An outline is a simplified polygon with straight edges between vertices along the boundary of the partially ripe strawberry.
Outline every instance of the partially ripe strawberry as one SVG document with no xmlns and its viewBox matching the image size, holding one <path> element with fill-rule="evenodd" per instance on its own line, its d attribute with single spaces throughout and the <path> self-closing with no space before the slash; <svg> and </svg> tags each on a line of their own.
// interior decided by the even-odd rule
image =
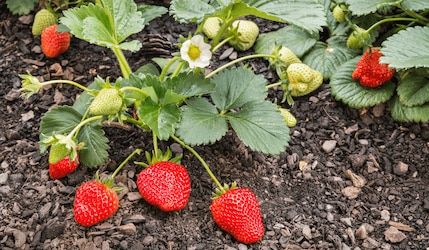
<svg viewBox="0 0 429 250">
<path fill-rule="evenodd" d="M 239 241 L 246 244 L 254 243 L 260 240 L 264 234 L 264 227 L 261 216 L 259 204 L 255 195 L 251 190 L 244 188 L 232 188 L 213 200 L 210 209 L 214 220 L 219 227 Z"/>
<path fill-rule="evenodd" d="M 205 21 L 202 28 L 203 33 L 209 38 L 211 39 L 215 38 L 218 34 L 220 30 L 221 26 L 223 22 L 221 18 L 217 17 L 210 17 L 205 20 Z"/>
<path fill-rule="evenodd" d="M 77 154 L 74 157 L 71 149 L 67 149 L 65 144 L 58 143 L 51 146 L 49 157 L 49 174 L 51 179 L 58 179 L 62 178 L 75 171 L 79 164 L 79 158 Z"/>
<path fill-rule="evenodd" d="M 120 91 L 116 88 L 112 87 L 102 88 L 97 95 L 93 100 L 89 108 L 89 112 L 94 115 L 114 115 L 118 113 L 123 107 L 123 98 Z"/>
<path fill-rule="evenodd" d="M 232 24 L 228 31 L 228 35 L 234 37 L 228 41 L 231 46 L 238 50 L 243 51 L 250 49 L 254 44 L 259 34 L 259 28 L 255 22 L 248 20 L 235 20 Z"/>
<path fill-rule="evenodd" d="M 69 47 L 70 41 L 70 33 L 66 32 L 57 33 L 56 30 L 58 26 L 58 24 L 54 24 L 54 25 L 49 26 L 42 31 L 41 38 L 41 42 L 42 50 L 45 55 L 50 58 L 54 58 L 67 51 Z"/>
<path fill-rule="evenodd" d="M 386 82 L 391 79 L 395 72 L 395 69 L 389 69 L 387 64 L 380 64 L 379 60 L 382 55 L 379 50 L 374 48 L 369 48 L 371 49 L 366 50 L 362 57 L 357 64 L 355 69 L 352 74 L 352 78 L 359 81 L 360 85 L 367 87 L 374 88 L 378 87 L 382 85 Z"/>
<path fill-rule="evenodd" d="M 119 199 L 117 194 L 115 190 L 98 181 L 91 181 L 83 184 L 79 187 L 76 193 L 74 204 L 74 216 L 77 223 L 83 226 L 89 227 L 107 219 L 114 214 L 117 210 L 119 206 Z"/>
<path fill-rule="evenodd" d="M 54 13 L 46 9 L 40 9 L 35 15 L 32 28 L 32 34 L 36 36 L 41 35 L 42 31 L 47 27 L 49 26 L 57 23 L 57 19 Z"/>
<path fill-rule="evenodd" d="M 138 176 L 137 183 L 138 189 L 143 198 L 150 204 L 166 212 L 180 210 L 186 206 L 189 198 L 191 189 L 190 184 L 190 179 L 187 171 L 185 167 L 179 164 L 165 161 L 162 161 L 151 165 L 140 172 Z"/>
</svg>

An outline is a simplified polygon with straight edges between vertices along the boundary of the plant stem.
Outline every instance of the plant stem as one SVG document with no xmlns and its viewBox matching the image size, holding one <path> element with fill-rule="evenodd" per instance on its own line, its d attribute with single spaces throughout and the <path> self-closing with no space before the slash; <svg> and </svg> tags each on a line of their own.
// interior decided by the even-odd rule
<svg viewBox="0 0 429 250">
<path fill-rule="evenodd" d="M 163 68 L 161 73 L 159 77 L 160 81 L 163 81 L 168 71 L 168 70 L 171 66 L 172 65 L 180 58 L 176 56 L 177 57 L 174 57 L 167 62 L 167 63 Z"/>
<path fill-rule="evenodd" d="M 114 178 L 121 169 L 135 154 L 139 154 L 141 153 L 141 149 L 135 149 L 123 162 L 119 165 L 111 176 L 112 180 Z"/>
<path fill-rule="evenodd" d="M 206 74 L 206 78 L 209 78 L 221 71 L 239 62 L 246 60 L 255 58 L 268 57 L 274 58 L 275 56 L 268 54 L 253 54 L 251 55 L 246 56 L 239 58 L 238 58 L 230 62 L 225 64 L 213 71 L 207 75 Z"/>
<path fill-rule="evenodd" d="M 185 61 L 181 61 L 178 66 L 177 66 L 175 70 L 172 74 L 171 77 L 173 77 L 179 74 L 180 71 L 185 63 Z"/>
<path fill-rule="evenodd" d="M 282 84 L 282 83 L 280 80 L 279 82 L 267 85 L 266 86 L 267 89 L 272 88 L 277 86 L 281 86 Z"/>
<path fill-rule="evenodd" d="M 122 74 L 125 79 L 128 79 L 130 74 L 132 72 L 127 60 L 126 59 L 121 49 L 115 47 L 111 47 L 111 49 L 117 58 Z"/>
<path fill-rule="evenodd" d="M 226 43 L 230 40 L 234 38 L 235 37 L 231 36 L 223 40 L 219 43 L 212 49 L 212 53 L 213 53 Z"/>
<path fill-rule="evenodd" d="M 148 93 L 147 93 L 141 89 L 140 89 L 136 87 L 128 86 L 124 86 L 126 87 L 123 87 L 119 90 L 123 91 L 127 91 L 127 90 L 131 91 L 135 91 L 140 93 L 146 97 L 149 96 Z"/>
<path fill-rule="evenodd" d="M 186 144 L 184 142 L 174 135 L 170 135 L 171 139 L 172 138 L 178 143 L 192 153 L 200 162 L 206 170 L 210 177 L 211 177 L 218 187 L 220 191 L 224 192 L 224 188 L 218 180 L 210 169 L 208 165 L 204 160 L 193 148 Z"/>
<path fill-rule="evenodd" d="M 100 120 L 104 117 L 101 115 L 97 116 L 94 116 L 86 119 L 82 121 L 72 130 L 68 136 L 70 138 L 72 138 L 75 133 L 82 127 L 86 124 L 93 121 L 98 120 Z"/>
<path fill-rule="evenodd" d="M 370 32 L 375 28 L 380 25 L 384 23 L 390 22 L 401 21 L 412 21 L 419 22 L 419 20 L 414 18 L 386 18 L 388 19 L 384 19 L 377 22 L 367 29 L 366 32 Z"/>
<path fill-rule="evenodd" d="M 40 83 L 43 85 L 54 84 L 58 84 L 63 83 L 72 85 L 81 89 L 88 92 L 91 90 L 82 85 L 76 82 L 68 80 L 51 80 L 46 82 Z"/>
</svg>

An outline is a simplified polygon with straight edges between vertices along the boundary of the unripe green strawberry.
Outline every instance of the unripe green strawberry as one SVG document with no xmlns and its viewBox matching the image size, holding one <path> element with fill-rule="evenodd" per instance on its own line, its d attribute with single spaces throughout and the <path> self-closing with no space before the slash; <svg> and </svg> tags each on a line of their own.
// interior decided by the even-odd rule
<svg viewBox="0 0 429 250">
<path fill-rule="evenodd" d="M 317 89 L 323 82 L 323 75 L 318 71 L 314 70 L 307 65 L 302 63 L 293 63 L 288 67 L 287 72 L 288 77 L 290 86 L 291 96 L 302 96 L 308 94 L 313 91 Z"/>
<path fill-rule="evenodd" d="M 280 48 L 277 48 L 272 51 L 271 54 L 275 58 L 270 58 L 269 61 L 270 65 L 274 67 L 280 79 L 283 80 L 287 78 L 286 70 L 289 66 L 290 64 L 295 63 L 302 63 L 301 61 L 289 48 L 281 46 Z"/>
<path fill-rule="evenodd" d="M 297 122 L 296 118 L 295 117 L 288 109 L 280 108 L 279 109 L 280 111 L 282 116 L 283 116 L 286 123 L 287 123 L 288 127 L 292 127 L 296 126 Z"/>
<path fill-rule="evenodd" d="M 346 42 L 347 47 L 351 49 L 360 49 L 364 47 L 365 45 L 369 45 L 370 35 L 366 30 L 361 28 L 358 28 L 350 34 Z"/>
<path fill-rule="evenodd" d="M 97 95 L 93 100 L 89 108 L 89 112 L 94 115 L 114 115 L 118 113 L 123 107 L 123 98 L 119 90 L 115 88 L 102 88 Z"/>
<path fill-rule="evenodd" d="M 339 22 L 344 22 L 345 20 L 345 14 L 343 9 L 340 5 L 336 5 L 332 11 L 333 16 L 336 21 Z"/>
<path fill-rule="evenodd" d="M 32 34 L 36 36 L 41 35 L 42 31 L 47 27 L 49 26 L 57 23 L 57 17 L 53 13 L 46 9 L 41 9 L 41 10 L 37 12 L 34 18 L 34 20 L 32 28 Z"/>
<path fill-rule="evenodd" d="M 243 51 L 250 49 L 254 44 L 259 34 L 259 29 L 257 25 L 253 21 L 247 20 L 235 20 L 232 24 L 228 32 L 229 36 L 234 36 L 230 41 L 229 39 L 229 44 L 238 50 Z"/>
<path fill-rule="evenodd" d="M 221 26 L 223 22 L 221 18 L 217 17 L 210 17 L 205 20 L 205 21 L 202 28 L 203 33 L 209 38 L 211 39 L 215 38 L 218 34 L 220 30 Z"/>
</svg>

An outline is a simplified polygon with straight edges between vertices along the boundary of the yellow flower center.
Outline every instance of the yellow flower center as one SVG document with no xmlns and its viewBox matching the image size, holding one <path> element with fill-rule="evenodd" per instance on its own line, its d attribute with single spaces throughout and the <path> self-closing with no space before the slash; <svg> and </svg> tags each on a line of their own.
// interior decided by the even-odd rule
<svg viewBox="0 0 429 250">
<path fill-rule="evenodd" d="M 192 61 L 194 61 L 200 57 L 201 51 L 198 46 L 193 45 L 191 44 L 188 51 L 188 55 Z"/>
</svg>

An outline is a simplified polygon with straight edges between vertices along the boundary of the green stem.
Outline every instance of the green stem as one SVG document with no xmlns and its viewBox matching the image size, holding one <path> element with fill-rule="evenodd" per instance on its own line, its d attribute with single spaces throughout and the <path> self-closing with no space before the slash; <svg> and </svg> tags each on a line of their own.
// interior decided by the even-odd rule
<svg viewBox="0 0 429 250">
<path fill-rule="evenodd" d="M 129 86 L 125 86 L 127 87 L 123 87 L 119 90 L 124 91 L 128 91 L 126 90 L 138 92 L 145 96 L 145 97 L 149 96 L 147 92 L 146 92 L 141 89 L 135 87 Z"/>
<path fill-rule="evenodd" d="M 218 44 L 223 35 L 227 29 L 231 24 L 231 23 L 235 20 L 231 18 L 227 18 L 221 27 L 216 37 L 212 40 L 212 44 L 213 48 L 217 47 Z"/>
<path fill-rule="evenodd" d="M 161 73 L 159 77 L 160 81 L 163 81 L 168 71 L 168 70 L 171 66 L 172 65 L 179 59 L 180 59 L 180 58 L 176 56 L 177 57 L 174 57 L 167 62 L 167 63 L 163 68 Z"/>
<path fill-rule="evenodd" d="M 69 138 L 72 138 L 75 133 L 82 127 L 88 123 L 89 123 L 96 120 L 100 120 L 104 117 L 101 115 L 97 116 L 94 116 L 86 119 L 80 122 L 68 135 Z"/>
<path fill-rule="evenodd" d="M 373 29 L 380 25 L 384 23 L 390 22 L 401 21 L 412 21 L 419 22 L 419 20 L 414 18 L 388 18 L 379 21 L 371 26 L 371 27 L 366 30 L 367 33 L 371 32 Z"/>
<path fill-rule="evenodd" d="M 220 190 L 220 191 L 224 192 L 224 189 L 220 182 L 218 180 L 210 169 L 208 165 L 204 160 L 193 148 L 186 144 L 181 140 L 177 137 L 173 135 L 170 135 L 171 139 L 172 138 L 183 147 L 185 148 L 193 154 L 200 162 L 206 170 L 209 175 L 213 180 L 216 184 Z"/>
<path fill-rule="evenodd" d="M 216 51 L 222 46 L 229 41 L 235 37 L 231 36 L 225 39 L 219 43 L 212 49 L 212 53 L 214 53 Z"/>
<path fill-rule="evenodd" d="M 251 55 L 246 56 L 239 58 L 238 58 L 230 62 L 225 64 L 213 71 L 207 75 L 206 74 L 206 78 L 209 78 L 221 71 L 239 62 L 246 60 L 255 58 L 268 57 L 274 58 L 275 56 L 268 54 L 253 54 Z"/>
<path fill-rule="evenodd" d="M 41 83 L 42 85 L 57 84 L 63 83 L 72 85 L 81 89 L 89 92 L 91 90 L 82 85 L 73 81 L 67 80 L 51 80 L 46 82 Z"/>
<path fill-rule="evenodd" d="M 132 72 L 127 60 L 126 59 L 121 49 L 115 47 L 111 47 L 111 49 L 117 58 L 122 74 L 125 79 L 128 79 L 130 74 Z"/>
<path fill-rule="evenodd" d="M 423 24 L 423 25 L 429 22 L 429 19 L 413 11 L 409 10 L 404 10 L 404 12 L 410 16 L 411 16 L 419 20 L 420 21 L 419 23 Z"/>
<path fill-rule="evenodd" d="M 185 61 L 181 61 L 178 66 L 177 66 L 175 70 L 172 74 L 171 77 L 173 77 L 179 74 L 180 72 L 180 71 L 185 63 Z"/>
<path fill-rule="evenodd" d="M 121 169 L 135 154 L 139 154 L 141 153 L 141 149 L 135 149 L 123 162 L 119 165 L 111 176 L 112 180 L 117 174 Z"/>
<path fill-rule="evenodd" d="M 281 86 L 282 84 L 281 80 L 280 82 L 275 83 L 267 85 L 266 86 L 267 89 L 272 88 L 277 86 Z"/>
</svg>

